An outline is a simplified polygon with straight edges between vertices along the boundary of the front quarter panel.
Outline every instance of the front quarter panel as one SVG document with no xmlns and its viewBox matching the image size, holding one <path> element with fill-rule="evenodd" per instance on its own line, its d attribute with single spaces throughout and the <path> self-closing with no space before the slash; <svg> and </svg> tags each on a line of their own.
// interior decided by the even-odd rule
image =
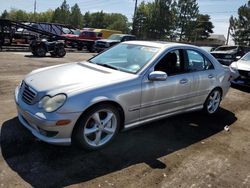
<svg viewBox="0 0 250 188">
<path fill-rule="evenodd" d="M 78 91 L 74 93 L 70 93 L 67 100 L 63 106 L 63 107 L 58 110 L 58 114 L 59 113 L 83 112 L 88 108 L 95 104 L 106 101 L 111 101 L 116 103 L 120 105 L 124 111 L 125 119 L 125 124 L 133 122 L 139 120 L 139 109 L 141 97 L 141 76 L 136 76 L 135 78 L 130 80 L 117 83 L 102 87 L 94 88 L 90 90 L 86 91 Z"/>
</svg>

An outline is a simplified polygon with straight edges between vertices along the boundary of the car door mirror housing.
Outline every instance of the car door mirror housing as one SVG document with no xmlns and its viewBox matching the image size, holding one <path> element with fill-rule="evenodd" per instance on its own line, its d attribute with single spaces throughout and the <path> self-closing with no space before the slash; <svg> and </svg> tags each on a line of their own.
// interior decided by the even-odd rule
<svg viewBox="0 0 250 188">
<path fill-rule="evenodd" d="M 150 73 L 148 77 L 149 80 L 152 81 L 165 81 L 167 78 L 167 73 L 166 73 L 162 71 L 154 71 Z"/>
</svg>

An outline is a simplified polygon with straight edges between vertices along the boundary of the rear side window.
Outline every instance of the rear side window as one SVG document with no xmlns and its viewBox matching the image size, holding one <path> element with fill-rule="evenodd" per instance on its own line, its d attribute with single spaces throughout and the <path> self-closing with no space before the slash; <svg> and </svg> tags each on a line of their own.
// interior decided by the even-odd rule
<svg viewBox="0 0 250 188">
<path fill-rule="evenodd" d="M 187 50 L 188 62 L 188 69 L 190 72 L 201 71 L 212 69 L 214 69 L 214 67 L 212 63 L 206 58 L 203 55 L 196 51 L 192 50 Z"/>
</svg>

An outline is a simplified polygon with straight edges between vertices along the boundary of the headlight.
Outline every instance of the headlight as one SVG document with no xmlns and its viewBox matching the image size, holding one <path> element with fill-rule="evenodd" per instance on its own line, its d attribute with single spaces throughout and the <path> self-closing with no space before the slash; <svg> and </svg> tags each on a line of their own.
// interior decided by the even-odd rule
<svg viewBox="0 0 250 188">
<path fill-rule="evenodd" d="M 43 97 L 39 102 L 38 106 L 40 107 L 38 108 L 42 108 L 47 112 L 51 112 L 55 111 L 61 107 L 64 103 L 66 99 L 67 98 L 65 94 L 59 94 L 52 97 L 48 96 Z"/>
<path fill-rule="evenodd" d="M 110 47 L 110 45 L 111 44 L 107 43 L 106 42 L 105 47 Z"/>
</svg>

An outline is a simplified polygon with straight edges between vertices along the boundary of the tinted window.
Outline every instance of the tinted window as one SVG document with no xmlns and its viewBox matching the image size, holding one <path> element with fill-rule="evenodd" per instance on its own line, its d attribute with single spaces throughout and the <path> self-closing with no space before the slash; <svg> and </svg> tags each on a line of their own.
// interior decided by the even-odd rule
<svg viewBox="0 0 250 188">
<path fill-rule="evenodd" d="M 159 61 L 155 67 L 155 71 L 161 71 L 166 72 L 169 76 L 178 74 L 183 73 L 184 73 L 184 64 L 182 56 L 182 51 L 180 50 L 175 50 L 168 53 Z"/>
<path fill-rule="evenodd" d="M 205 70 L 212 69 L 214 68 L 211 62 L 205 58 L 204 57 L 204 56 L 197 52 L 192 50 L 187 50 L 188 62 L 188 70 L 192 72 L 195 71 L 201 71 Z"/>
</svg>

